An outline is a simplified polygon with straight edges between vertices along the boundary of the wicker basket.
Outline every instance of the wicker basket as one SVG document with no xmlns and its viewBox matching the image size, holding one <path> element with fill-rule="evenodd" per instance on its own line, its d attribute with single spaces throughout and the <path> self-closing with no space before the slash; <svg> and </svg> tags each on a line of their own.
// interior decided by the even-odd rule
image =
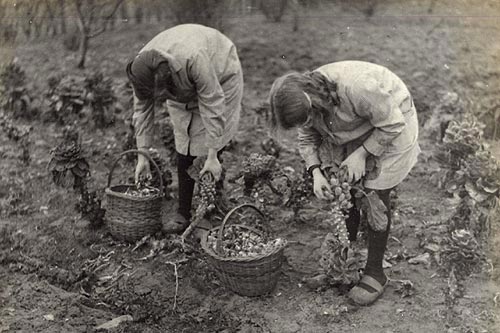
<svg viewBox="0 0 500 333">
<path fill-rule="evenodd" d="M 143 197 L 134 197 L 124 194 L 129 188 L 136 186 L 132 184 L 118 185 L 111 186 L 111 182 L 114 169 L 119 161 L 124 155 L 132 153 L 143 154 L 155 168 L 160 176 L 160 172 L 156 163 L 152 160 L 148 154 L 138 150 L 129 150 L 120 154 L 113 164 L 108 177 L 108 183 L 105 192 L 107 200 L 106 217 L 105 219 L 111 234 L 114 238 L 125 241 L 132 242 L 139 240 L 144 236 L 153 234 L 161 229 L 162 225 L 161 213 L 162 209 L 163 192 L 163 183 L 160 177 L 160 190 L 158 195 Z"/>
<path fill-rule="evenodd" d="M 285 245 L 272 251 L 273 252 L 251 257 L 224 257 L 222 249 L 222 240 L 225 226 L 230 216 L 240 209 L 248 207 L 256 211 L 266 221 L 263 213 L 256 206 L 249 204 L 242 204 L 232 209 L 225 217 L 221 225 L 211 230 L 217 232 L 217 243 L 215 252 L 208 244 L 208 233 L 201 239 L 201 245 L 208 257 L 209 262 L 214 268 L 217 275 L 224 285 L 236 293 L 245 296 L 258 296 L 270 293 L 274 290 L 281 272 L 281 268 L 284 257 L 284 251 Z M 264 236 L 269 235 L 270 229 L 266 222 L 264 222 L 265 231 L 260 231 L 250 227 L 240 224 L 234 224 L 240 228 L 246 229 Z"/>
</svg>

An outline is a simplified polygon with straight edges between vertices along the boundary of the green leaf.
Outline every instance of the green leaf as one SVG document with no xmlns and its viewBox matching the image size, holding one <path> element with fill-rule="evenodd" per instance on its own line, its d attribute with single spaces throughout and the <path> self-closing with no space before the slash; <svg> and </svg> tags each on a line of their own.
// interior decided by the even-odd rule
<svg viewBox="0 0 500 333">
<path fill-rule="evenodd" d="M 387 231 L 388 219 L 386 213 L 387 209 L 385 205 L 382 201 L 378 196 L 375 191 L 371 191 L 363 197 L 361 201 L 362 209 L 365 211 L 369 225 L 374 231 L 378 232 Z"/>
</svg>

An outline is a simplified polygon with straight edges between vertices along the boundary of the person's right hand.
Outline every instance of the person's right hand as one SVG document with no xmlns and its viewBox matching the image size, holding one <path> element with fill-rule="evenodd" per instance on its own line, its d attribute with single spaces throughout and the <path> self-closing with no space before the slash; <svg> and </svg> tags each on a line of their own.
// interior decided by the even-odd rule
<svg viewBox="0 0 500 333">
<path fill-rule="evenodd" d="M 319 168 L 318 168 L 313 171 L 313 187 L 314 193 L 316 197 L 322 200 L 332 199 L 333 197 L 332 191 L 329 182 L 325 177 Z"/>
<path fill-rule="evenodd" d="M 150 164 L 148 159 L 144 156 L 141 154 L 139 154 L 135 172 L 135 181 L 137 184 L 142 173 L 147 179 L 151 178 Z"/>
</svg>

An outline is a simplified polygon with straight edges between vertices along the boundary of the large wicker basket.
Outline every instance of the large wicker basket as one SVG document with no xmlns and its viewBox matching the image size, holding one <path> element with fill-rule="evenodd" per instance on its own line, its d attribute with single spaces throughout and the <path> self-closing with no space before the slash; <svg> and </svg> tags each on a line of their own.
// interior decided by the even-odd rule
<svg viewBox="0 0 500 333">
<path fill-rule="evenodd" d="M 158 176 L 161 174 L 157 165 L 151 157 L 143 151 L 135 150 L 129 150 L 120 154 L 113 164 L 108 177 L 108 183 L 105 192 L 107 200 L 106 216 L 105 219 L 110 232 L 114 238 L 125 241 L 132 242 L 139 240 L 144 236 L 153 234 L 160 230 L 162 226 L 162 218 L 161 213 L 163 194 L 163 183 L 160 175 L 160 186 L 158 195 L 143 197 L 135 197 L 124 194 L 128 189 L 136 186 L 133 184 L 115 185 L 111 187 L 112 176 L 118 162 L 124 155 L 134 153 L 141 154 L 147 158 L 157 171 Z"/>
<path fill-rule="evenodd" d="M 211 232 L 217 232 L 217 243 L 215 251 L 208 244 L 208 233 L 201 239 L 201 246 L 207 255 L 209 262 L 214 268 L 218 277 L 225 286 L 236 293 L 245 296 L 258 296 L 270 293 L 274 290 L 278 281 L 284 257 L 284 253 L 285 244 L 281 247 L 276 249 L 271 252 L 253 257 L 225 257 L 223 253 L 221 244 L 224 234 L 224 229 L 229 218 L 236 212 L 244 208 L 250 208 L 259 214 L 262 218 L 264 222 L 262 231 L 240 224 L 234 224 L 240 228 L 250 230 L 263 236 L 269 236 L 270 230 L 264 215 L 258 208 L 250 204 L 242 204 L 232 209 L 225 217 L 221 225 L 212 229 Z"/>
</svg>

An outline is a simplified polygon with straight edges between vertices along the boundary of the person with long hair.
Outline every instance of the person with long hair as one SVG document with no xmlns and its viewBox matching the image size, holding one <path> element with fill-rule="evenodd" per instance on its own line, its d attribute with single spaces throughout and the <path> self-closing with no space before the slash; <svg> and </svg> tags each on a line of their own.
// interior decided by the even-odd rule
<svg viewBox="0 0 500 333">
<path fill-rule="evenodd" d="M 133 89 L 134 97 L 133 123 L 138 150 L 148 150 L 153 142 L 154 113 L 155 101 L 165 99 L 174 133 L 177 156 L 178 188 L 178 198 L 179 204 L 177 213 L 168 229 L 172 231 L 183 231 L 189 224 L 194 183 L 187 171 L 197 156 L 206 156 L 206 161 L 201 173 L 211 173 L 217 182 L 221 177 L 222 169 L 218 155 L 234 136 L 238 128 L 243 90 L 243 79 L 242 70 L 235 45 L 224 35 L 215 29 L 195 24 L 184 24 L 167 29 L 156 36 L 143 47 L 133 61 L 128 64 L 126 70 Z M 141 174 L 150 175 L 150 167 L 147 159 L 139 154 L 135 174 L 136 182 Z"/>
<path fill-rule="evenodd" d="M 366 305 L 373 303 L 383 292 L 388 280 L 383 270 L 383 260 L 391 224 L 390 191 L 405 179 L 416 162 L 419 154 L 417 113 L 409 90 L 400 78 L 386 68 L 372 63 L 357 61 L 342 61 L 325 65 L 313 71 L 302 73 L 295 72 L 287 74 L 275 80 L 270 92 L 271 126 L 274 132 L 297 128 L 299 151 L 313 180 L 314 194 L 320 199 L 328 199 L 332 197 L 330 185 L 323 172 L 327 167 L 346 168 L 348 180 L 353 183 L 360 181 L 368 192 L 374 191 L 385 205 L 388 222 L 386 230 L 378 232 L 368 227 L 368 256 L 362 279 L 347 295 L 357 304 Z M 359 208 L 353 207 L 350 211 L 346 222 L 350 240 L 355 241 L 360 220 Z M 367 160 L 369 165 L 377 167 L 367 168 Z"/>
</svg>

